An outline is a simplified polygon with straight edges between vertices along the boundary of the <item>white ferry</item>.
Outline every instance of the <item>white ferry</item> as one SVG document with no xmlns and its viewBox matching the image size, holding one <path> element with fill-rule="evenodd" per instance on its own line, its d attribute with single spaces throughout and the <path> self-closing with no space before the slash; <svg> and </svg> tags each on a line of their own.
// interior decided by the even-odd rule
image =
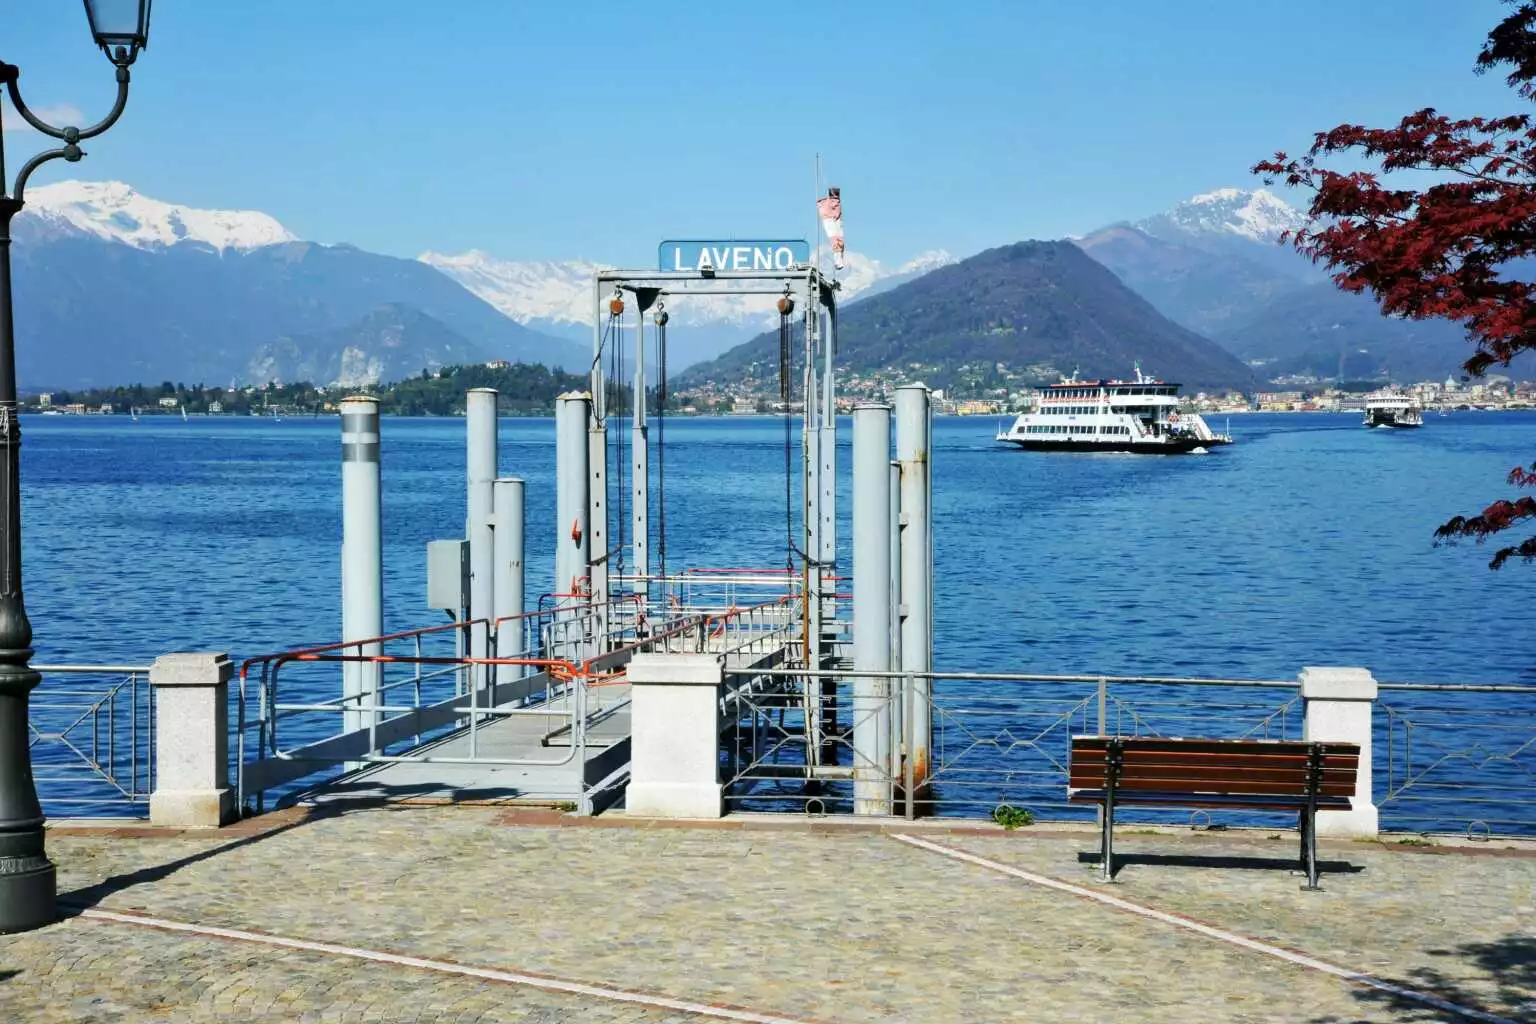
<svg viewBox="0 0 1536 1024">
<path fill-rule="evenodd" d="M 1413 396 L 1388 388 L 1365 395 L 1363 426 L 1368 427 L 1387 427 L 1410 428 L 1422 426 L 1422 409 Z"/>
<path fill-rule="evenodd" d="M 1081 380 L 1075 375 L 1036 390 L 1029 408 L 1019 415 L 1009 430 L 996 436 L 997 441 L 1011 443 L 1028 450 L 1174 454 L 1204 451 L 1233 442 L 1229 435 L 1215 433 L 1198 414 L 1179 414 L 1179 385 L 1145 376 L 1137 365 L 1135 380 Z"/>
</svg>

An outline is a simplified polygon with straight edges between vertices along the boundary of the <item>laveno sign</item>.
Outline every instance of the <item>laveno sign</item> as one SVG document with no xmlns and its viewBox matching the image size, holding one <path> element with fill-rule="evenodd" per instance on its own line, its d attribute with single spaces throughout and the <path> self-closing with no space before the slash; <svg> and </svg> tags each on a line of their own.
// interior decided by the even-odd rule
<svg viewBox="0 0 1536 1024">
<path fill-rule="evenodd" d="M 658 268 L 663 271 L 785 271 L 810 261 L 810 246 L 806 240 L 671 240 L 662 242 L 659 248 Z"/>
</svg>

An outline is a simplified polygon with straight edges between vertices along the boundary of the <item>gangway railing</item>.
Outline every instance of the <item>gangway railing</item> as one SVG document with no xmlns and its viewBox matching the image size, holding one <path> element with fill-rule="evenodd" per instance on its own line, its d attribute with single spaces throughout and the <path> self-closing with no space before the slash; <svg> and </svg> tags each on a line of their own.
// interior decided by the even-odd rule
<svg viewBox="0 0 1536 1024">
<path fill-rule="evenodd" d="M 237 783 L 241 806 L 264 811 L 267 793 L 290 796 L 346 770 L 389 764 L 473 764 L 560 768 L 584 763 L 591 727 L 628 709 L 623 667 L 639 651 L 710 651 L 738 664 L 745 657 L 760 662 L 793 643 L 800 618 L 796 598 L 786 597 L 764 604 L 704 613 L 686 613 L 645 624 L 626 597 L 602 606 L 554 607 L 488 622 L 470 621 L 266 655 L 242 663 L 237 696 Z M 480 748 L 479 733 L 487 725 L 518 716 L 541 721 L 544 744 L 558 737 L 566 749 L 556 756 L 491 757 Z M 376 693 L 315 697 L 316 691 L 334 694 L 340 674 L 336 667 L 352 662 L 376 666 L 379 682 Z M 475 658 L 462 653 L 471 629 L 488 625 L 497 657 Z M 467 737 L 468 754 L 442 754 L 438 742 L 456 734 Z M 364 721 L 362 728 L 346 729 L 349 714 Z M 507 653 L 509 629 L 521 649 Z M 384 653 L 364 653 L 370 644 Z M 452 650 L 432 650 L 452 642 Z"/>
</svg>

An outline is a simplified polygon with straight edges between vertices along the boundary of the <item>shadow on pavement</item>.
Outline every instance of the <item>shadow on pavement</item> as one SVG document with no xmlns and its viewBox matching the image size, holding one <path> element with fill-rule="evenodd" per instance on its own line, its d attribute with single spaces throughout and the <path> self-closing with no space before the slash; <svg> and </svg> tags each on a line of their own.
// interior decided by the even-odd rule
<svg viewBox="0 0 1536 1024">
<path fill-rule="evenodd" d="M 1298 858 L 1282 858 L 1220 854 L 1205 855 L 1195 854 L 1124 854 L 1116 852 L 1114 856 L 1114 874 L 1117 878 L 1124 867 L 1135 865 L 1262 870 L 1269 871 L 1300 871 Z M 1318 861 L 1319 875 L 1361 873 L 1365 867 L 1341 861 Z M 1086 864 L 1099 864 L 1102 858 L 1098 852 L 1078 852 L 1078 862 Z"/>
<path fill-rule="evenodd" d="M 412 805 L 394 802 L 409 793 L 392 793 L 367 799 L 358 798 L 304 808 L 305 814 L 261 831 L 236 836 L 229 834 L 241 826 L 230 826 L 227 832 L 209 832 L 208 839 L 228 838 L 227 842 L 171 861 L 112 876 L 98 883 L 59 894 L 57 900 L 61 919 L 79 915 L 80 911 L 96 906 L 113 895 L 136 886 L 160 881 L 181 869 L 263 841 L 318 821 L 364 810 L 381 810 L 387 812 L 410 812 L 437 805 Z M 408 791 L 415 787 L 396 787 Z"/>
<path fill-rule="evenodd" d="M 1454 967 L 1421 966 L 1395 978 L 1376 974 L 1381 980 L 1433 996 L 1485 1016 L 1480 1019 L 1536 1020 L 1536 936 L 1510 935 L 1498 940 L 1462 944 L 1453 948 L 1429 950 L 1430 955 L 1460 962 Z M 1394 1019 L 1409 1022 L 1457 1019 L 1442 1010 L 1395 992 L 1362 987 L 1352 993 L 1359 1002 L 1390 1012 Z M 1313 1024 L 1346 1024 L 1347 1018 L 1329 1017 L 1315 1019 Z M 1474 988 L 1471 981 L 1485 982 Z"/>
</svg>

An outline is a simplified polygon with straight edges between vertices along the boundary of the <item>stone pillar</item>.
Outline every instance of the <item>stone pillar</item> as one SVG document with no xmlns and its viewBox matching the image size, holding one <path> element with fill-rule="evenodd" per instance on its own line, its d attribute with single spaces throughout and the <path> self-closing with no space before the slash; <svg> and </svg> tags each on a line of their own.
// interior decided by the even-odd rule
<svg viewBox="0 0 1536 1024">
<path fill-rule="evenodd" d="M 1317 817 L 1317 833 L 1322 836 L 1349 837 L 1375 836 L 1378 831 L 1378 811 L 1373 801 L 1372 780 L 1372 729 L 1373 707 L 1378 691 L 1377 683 L 1368 669 L 1349 667 L 1304 667 L 1299 676 L 1304 709 L 1304 740 L 1324 742 L 1338 741 L 1359 744 L 1360 752 L 1356 789 L 1349 811 L 1319 811 Z"/>
<path fill-rule="evenodd" d="M 629 663 L 627 675 L 631 690 L 631 776 L 626 795 L 627 814 L 668 818 L 720 818 L 723 812 L 722 789 L 719 779 L 720 694 L 723 683 L 723 667 L 714 654 L 636 654 Z"/>
<path fill-rule="evenodd" d="M 159 656 L 151 667 L 149 678 L 155 701 L 155 730 L 156 784 L 150 800 L 150 822 L 157 826 L 215 828 L 236 818 L 233 792 L 229 784 L 228 757 L 228 685 L 234 668 L 226 653 L 180 653 Z"/>
</svg>

